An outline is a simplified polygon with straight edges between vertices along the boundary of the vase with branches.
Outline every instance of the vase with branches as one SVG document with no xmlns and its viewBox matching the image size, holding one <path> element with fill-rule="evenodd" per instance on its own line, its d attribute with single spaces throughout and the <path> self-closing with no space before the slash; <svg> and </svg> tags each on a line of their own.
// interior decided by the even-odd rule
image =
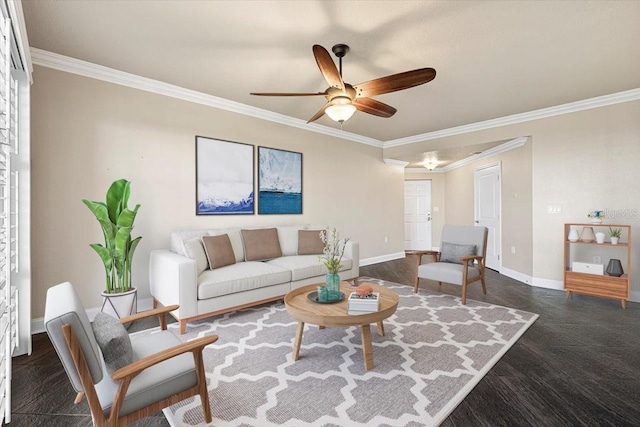
<svg viewBox="0 0 640 427">
<path fill-rule="evenodd" d="M 333 228 L 329 233 L 327 229 L 320 232 L 320 237 L 324 245 L 323 254 L 319 256 L 321 261 L 328 271 L 326 277 L 327 299 L 330 301 L 336 301 L 341 298 L 340 287 L 340 278 L 338 272 L 342 266 L 341 262 L 344 255 L 346 245 L 350 237 L 340 238 L 337 229 Z"/>
</svg>

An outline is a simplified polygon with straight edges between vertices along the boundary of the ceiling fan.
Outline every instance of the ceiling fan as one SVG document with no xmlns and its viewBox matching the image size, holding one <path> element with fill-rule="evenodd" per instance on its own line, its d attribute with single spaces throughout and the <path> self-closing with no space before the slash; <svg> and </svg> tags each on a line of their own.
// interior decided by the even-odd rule
<svg viewBox="0 0 640 427">
<path fill-rule="evenodd" d="M 319 45 L 313 45 L 313 53 L 321 73 L 330 86 L 323 92 L 301 93 L 251 93 L 251 95 L 264 96 L 325 96 L 327 103 L 310 118 L 307 123 L 313 122 L 321 117 L 326 113 L 332 120 L 342 123 L 350 118 L 357 110 L 377 116 L 387 118 L 393 116 L 397 110 L 393 107 L 371 98 L 373 96 L 406 89 L 426 83 L 434 79 L 436 75 L 436 70 L 432 68 L 423 68 L 395 74 L 354 85 L 344 82 L 342 78 L 342 59 L 349 50 L 349 46 L 342 44 L 333 45 L 332 51 L 339 60 L 339 70 L 336 66 L 327 50 Z"/>
</svg>

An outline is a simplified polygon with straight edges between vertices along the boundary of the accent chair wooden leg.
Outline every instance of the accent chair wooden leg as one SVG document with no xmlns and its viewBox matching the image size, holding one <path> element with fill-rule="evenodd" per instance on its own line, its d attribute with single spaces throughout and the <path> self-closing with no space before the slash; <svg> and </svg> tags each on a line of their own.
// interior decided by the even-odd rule
<svg viewBox="0 0 640 427">
<path fill-rule="evenodd" d="M 204 366 L 202 351 L 193 351 L 194 360 L 196 368 L 196 372 L 198 380 L 198 394 L 200 395 L 202 408 L 203 408 L 204 418 L 206 423 L 212 423 L 212 417 L 208 395 L 206 376 Z"/>
<path fill-rule="evenodd" d="M 486 296 L 487 292 L 486 285 L 484 275 L 481 279 L 481 283 L 483 292 Z"/>
<path fill-rule="evenodd" d="M 158 301 L 154 298 L 153 297 L 153 301 L 152 305 L 153 309 L 158 308 Z"/>
<path fill-rule="evenodd" d="M 180 333 L 181 335 L 186 333 L 187 325 L 187 321 L 185 320 L 180 320 Z"/>
<path fill-rule="evenodd" d="M 414 283 L 414 288 L 413 292 L 416 293 L 418 292 L 419 277 L 417 276 L 416 275 L 415 285 Z"/>
<path fill-rule="evenodd" d="M 462 286 L 461 298 L 462 300 L 462 305 L 465 305 L 466 303 L 467 286 L 465 282 Z"/>
<path fill-rule="evenodd" d="M 76 397 L 74 401 L 74 404 L 78 404 L 82 401 L 84 396 L 84 392 L 78 392 Z"/>
</svg>

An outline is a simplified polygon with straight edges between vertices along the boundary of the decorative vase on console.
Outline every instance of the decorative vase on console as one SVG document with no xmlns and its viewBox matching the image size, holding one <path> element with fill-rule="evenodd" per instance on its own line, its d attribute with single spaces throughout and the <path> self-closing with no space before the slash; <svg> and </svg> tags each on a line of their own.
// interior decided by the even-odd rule
<svg viewBox="0 0 640 427">
<path fill-rule="evenodd" d="M 579 236 L 578 231 L 577 229 L 571 229 L 568 235 L 568 240 L 571 242 L 576 242 L 579 240 Z"/>
<path fill-rule="evenodd" d="M 326 281 L 327 297 L 327 301 L 336 301 L 340 300 L 342 296 L 340 290 L 340 278 L 338 272 L 342 266 L 341 263 L 345 248 L 349 238 L 340 239 L 337 230 L 333 228 L 328 236 L 326 229 L 320 232 L 320 237 L 324 245 L 323 253 L 319 258 L 327 269 Z"/>
<path fill-rule="evenodd" d="M 581 234 L 580 239 L 583 242 L 590 243 L 594 241 L 595 240 L 595 236 L 594 231 L 592 227 L 584 227 Z"/>
</svg>

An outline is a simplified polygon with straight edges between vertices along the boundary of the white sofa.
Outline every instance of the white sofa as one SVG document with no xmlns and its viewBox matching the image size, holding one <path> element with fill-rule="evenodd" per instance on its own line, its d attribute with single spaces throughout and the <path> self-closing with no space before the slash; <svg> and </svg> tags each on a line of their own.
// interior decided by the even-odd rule
<svg viewBox="0 0 640 427">
<path fill-rule="evenodd" d="M 185 333 L 188 322 L 283 298 L 291 290 L 305 285 L 324 282 L 327 271 L 317 254 L 298 255 L 298 236 L 300 230 L 319 230 L 325 228 L 301 225 L 253 228 L 235 228 L 188 230 L 176 230 L 171 232 L 171 249 L 152 250 L 150 257 L 150 289 L 154 302 L 154 307 L 160 304 L 164 306 L 178 304 L 179 309 L 171 313 L 180 323 L 180 334 Z M 264 230 L 276 228 L 282 256 L 263 261 L 246 261 L 245 244 L 241 230 Z M 235 263 L 213 269 L 209 268 L 207 254 L 202 243 L 202 236 L 220 236 L 228 234 L 235 259 Z M 359 243 L 350 240 L 346 245 L 340 275 L 341 280 L 357 280 L 359 273 Z M 313 233 L 307 231 L 306 238 Z"/>
</svg>

